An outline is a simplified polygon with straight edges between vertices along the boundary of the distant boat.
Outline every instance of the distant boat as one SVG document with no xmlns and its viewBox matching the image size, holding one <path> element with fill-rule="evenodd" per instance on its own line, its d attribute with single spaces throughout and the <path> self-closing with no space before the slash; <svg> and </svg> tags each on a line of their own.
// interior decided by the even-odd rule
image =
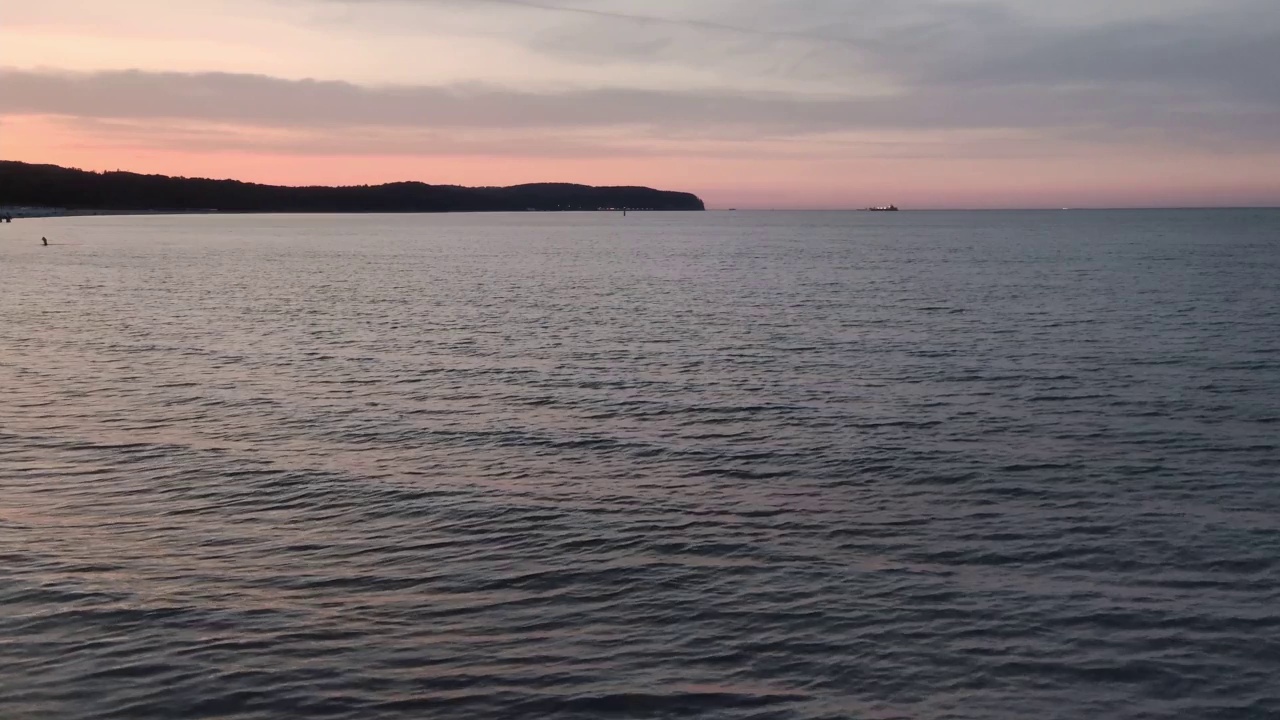
<svg viewBox="0 0 1280 720">
<path fill-rule="evenodd" d="M 895 212 L 900 211 L 898 207 L 894 205 L 890 205 L 888 206 L 877 206 L 864 209 L 870 212 Z"/>
</svg>

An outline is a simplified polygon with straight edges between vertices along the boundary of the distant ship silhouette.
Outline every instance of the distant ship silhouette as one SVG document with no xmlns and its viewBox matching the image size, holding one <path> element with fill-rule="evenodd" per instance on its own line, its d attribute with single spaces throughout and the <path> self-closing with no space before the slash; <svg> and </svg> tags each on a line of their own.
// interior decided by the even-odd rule
<svg viewBox="0 0 1280 720">
<path fill-rule="evenodd" d="M 887 206 L 877 206 L 873 207 L 865 208 L 865 211 L 874 212 L 895 212 L 900 211 L 898 207 L 894 205 Z"/>
</svg>

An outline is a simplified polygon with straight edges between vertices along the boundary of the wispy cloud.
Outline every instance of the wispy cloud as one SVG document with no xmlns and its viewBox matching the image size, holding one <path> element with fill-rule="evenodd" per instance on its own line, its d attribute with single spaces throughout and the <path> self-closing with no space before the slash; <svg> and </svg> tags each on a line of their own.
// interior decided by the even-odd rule
<svg viewBox="0 0 1280 720">
<path fill-rule="evenodd" d="M 895 79 L 904 89 L 1035 84 L 1048 87 L 1137 83 L 1159 84 L 1174 90 L 1189 87 L 1276 100 L 1280 87 L 1274 80 L 1275 67 L 1280 67 L 1280 7 L 1271 0 L 1221 0 L 1172 12 L 1117 18 L 1098 12 L 1070 22 L 1039 16 L 1031 10 L 1040 3 L 1021 2 L 920 0 L 742 0 L 723 4 L 702 19 L 657 16 L 605 10 L 611 3 L 597 2 L 598 7 L 565 6 L 512 0 L 484 0 L 499 4 L 589 16 L 577 24 L 533 34 L 527 41 L 545 52 L 601 62 L 658 59 L 695 65 L 717 63 L 729 66 L 767 62 L 780 73 L 816 73 L 834 81 L 858 73 L 872 73 Z M 714 44 L 714 35 L 752 38 L 758 42 L 733 45 Z"/>
<path fill-rule="evenodd" d="M 365 87 L 343 82 L 297 81 L 262 76 L 213 73 L 193 74 L 116 71 L 80 74 L 0 69 L 0 113 L 124 119 L 169 119 L 293 128 L 362 127 L 563 131 L 587 128 L 626 128 L 656 137 L 674 135 L 715 137 L 726 133 L 747 140 L 877 130 L 917 130 L 1034 129 L 1050 135 L 1060 133 L 1104 139 L 1109 133 L 1145 131 L 1185 141 L 1235 139 L 1244 150 L 1256 143 L 1280 141 L 1280 113 L 1267 106 L 1228 108 L 1206 96 L 1197 104 L 1182 98 L 1175 104 L 1159 89 L 1136 89 L 1120 95 L 1092 85 L 1052 89 L 1001 86 L 941 88 L 929 93 L 906 93 L 856 98 L 706 91 L 664 91 L 612 88 L 543 93 L 481 85 Z"/>
</svg>

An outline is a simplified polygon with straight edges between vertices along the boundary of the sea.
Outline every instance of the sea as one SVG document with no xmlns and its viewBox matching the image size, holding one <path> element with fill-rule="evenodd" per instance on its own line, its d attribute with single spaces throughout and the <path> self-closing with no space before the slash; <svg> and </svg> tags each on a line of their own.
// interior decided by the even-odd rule
<svg viewBox="0 0 1280 720">
<path fill-rule="evenodd" d="M 27 719 L 711 718 L 729 720 L 1272 719 L 1280 717 L 1280 210 L 768 213 L 764 212 L 313 216 L 278 215 L 93 217 L 22 220 L 0 226 L 0 718 Z"/>
</svg>

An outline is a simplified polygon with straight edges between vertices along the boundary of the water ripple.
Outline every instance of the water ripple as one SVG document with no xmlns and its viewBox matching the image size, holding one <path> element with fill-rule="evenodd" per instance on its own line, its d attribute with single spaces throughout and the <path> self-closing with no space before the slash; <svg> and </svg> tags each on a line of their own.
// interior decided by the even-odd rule
<svg viewBox="0 0 1280 720">
<path fill-rule="evenodd" d="M 732 214 L 601 216 L 78 218 L 3 225 L 0 240 L 0 716 L 19 718 L 869 718 L 1269 718 L 1280 716 L 1280 446 L 1272 435 L 1279 412 L 1280 213 L 1225 214 L 1143 213 Z M 51 253 L 19 240 L 18 232 L 75 240 Z"/>
</svg>

